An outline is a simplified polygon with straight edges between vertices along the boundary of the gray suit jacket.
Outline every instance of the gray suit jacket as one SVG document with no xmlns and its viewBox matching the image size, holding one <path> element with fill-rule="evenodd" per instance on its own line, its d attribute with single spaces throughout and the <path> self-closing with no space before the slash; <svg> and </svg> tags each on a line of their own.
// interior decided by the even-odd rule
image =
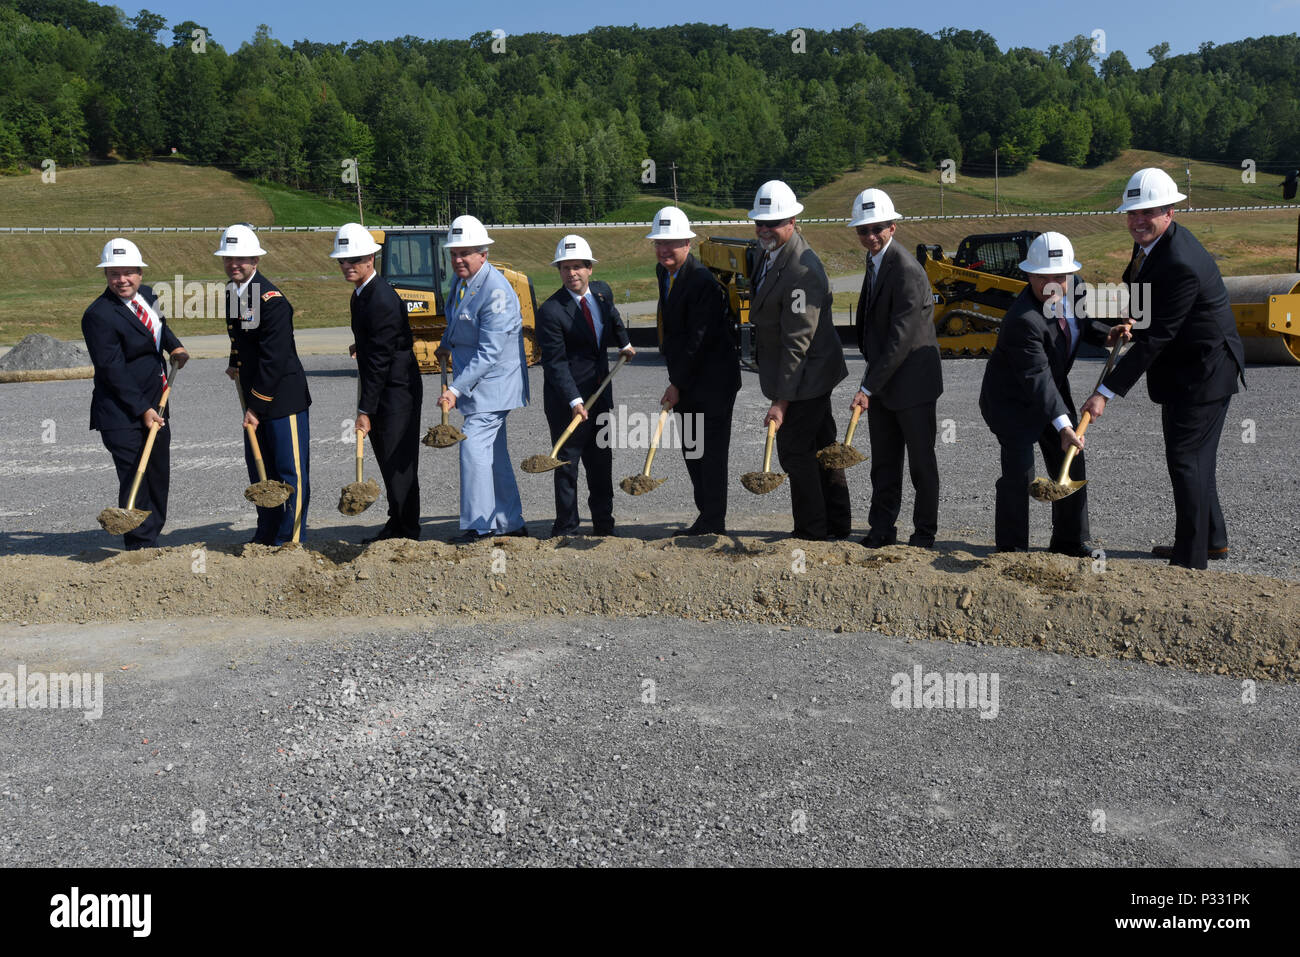
<svg viewBox="0 0 1300 957">
<path fill-rule="evenodd" d="M 761 391 L 770 400 L 799 401 L 827 395 L 848 373 L 842 346 L 833 324 L 832 305 L 833 301 L 828 279 L 820 260 L 797 231 L 780 250 L 762 284 L 753 294 L 749 319 L 754 327 Z"/>
</svg>

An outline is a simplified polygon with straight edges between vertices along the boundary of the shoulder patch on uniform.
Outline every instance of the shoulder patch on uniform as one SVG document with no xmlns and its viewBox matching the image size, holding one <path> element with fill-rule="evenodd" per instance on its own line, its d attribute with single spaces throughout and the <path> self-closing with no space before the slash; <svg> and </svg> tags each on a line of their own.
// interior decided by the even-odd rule
<svg viewBox="0 0 1300 957">
<path fill-rule="evenodd" d="M 261 296 L 261 301 L 265 302 L 273 298 L 282 297 L 282 294 L 276 290 L 271 290 Z"/>
</svg>

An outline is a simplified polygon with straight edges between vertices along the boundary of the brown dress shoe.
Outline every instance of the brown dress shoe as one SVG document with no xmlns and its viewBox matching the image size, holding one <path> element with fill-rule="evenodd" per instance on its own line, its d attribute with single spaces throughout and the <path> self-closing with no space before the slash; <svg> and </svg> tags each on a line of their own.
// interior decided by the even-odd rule
<svg viewBox="0 0 1300 957">
<path fill-rule="evenodd" d="M 1153 557 L 1166 560 L 1170 560 L 1173 555 L 1173 547 L 1168 545 L 1157 545 L 1152 547 L 1152 553 Z M 1229 547 L 1225 546 L 1217 548 L 1213 547 L 1208 549 L 1208 558 L 1212 560 L 1221 560 L 1226 558 L 1229 552 Z"/>
</svg>

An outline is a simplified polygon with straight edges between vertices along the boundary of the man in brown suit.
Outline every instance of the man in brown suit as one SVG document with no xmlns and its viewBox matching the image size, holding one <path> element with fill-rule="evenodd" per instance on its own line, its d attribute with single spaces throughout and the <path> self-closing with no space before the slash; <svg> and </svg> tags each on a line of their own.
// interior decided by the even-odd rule
<svg viewBox="0 0 1300 957">
<path fill-rule="evenodd" d="M 814 541 L 844 538 L 851 533 L 851 509 L 844 469 L 824 470 L 815 458 L 817 450 L 836 441 L 837 432 L 830 405 L 831 391 L 848 373 L 841 344 L 833 325 L 831 288 L 822 263 L 795 228 L 795 218 L 803 209 L 786 183 L 774 180 L 760 187 L 748 217 L 755 222 L 757 238 L 765 254 L 760 259 L 752 293 L 750 320 L 754 327 L 761 392 L 773 402 L 763 421 L 777 424 L 776 444 L 780 465 L 789 478 L 795 537 Z"/>
<path fill-rule="evenodd" d="M 907 458 L 915 496 L 910 546 L 933 548 L 937 529 L 939 478 L 935 451 L 937 399 L 943 390 L 940 355 L 933 320 L 933 297 L 926 273 L 914 257 L 892 243 L 897 217 L 891 198 L 881 189 L 866 189 L 855 199 L 850 227 L 856 229 L 861 245 L 867 250 L 866 271 L 857 310 L 856 328 L 867 369 L 851 407 L 866 410 L 870 434 L 872 495 L 864 546 L 872 549 L 896 542 L 896 521 L 901 505 L 904 452 Z"/>
</svg>

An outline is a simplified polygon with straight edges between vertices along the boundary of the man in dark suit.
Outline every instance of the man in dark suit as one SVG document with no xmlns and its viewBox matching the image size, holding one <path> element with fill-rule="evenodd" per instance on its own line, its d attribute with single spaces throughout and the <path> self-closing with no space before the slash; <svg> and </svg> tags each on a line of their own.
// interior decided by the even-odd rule
<svg viewBox="0 0 1300 957">
<path fill-rule="evenodd" d="M 843 349 L 833 323 L 831 288 L 820 259 L 796 230 L 795 218 L 803 209 L 788 185 L 775 179 L 760 186 L 750 213 L 762 252 L 752 290 L 750 317 L 754 330 L 761 391 L 772 402 L 763 421 L 777 423 L 776 445 L 780 463 L 789 478 L 794 537 L 815 541 L 846 538 L 851 532 L 851 507 L 844 469 L 822 469 L 815 452 L 836 441 L 836 428 L 829 401 L 834 387 L 848 375 Z"/>
<path fill-rule="evenodd" d="M 1075 435 L 1076 412 L 1067 379 L 1081 341 L 1103 346 L 1110 328 L 1106 324 L 1077 315 L 1073 276 L 1081 267 L 1066 236 L 1052 231 L 1035 238 L 1020 269 L 1028 275 L 1028 285 L 1007 311 L 999 328 L 997 343 L 986 365 L 979 402 L 981 413 L 1001 446 L 1001 476 L 996 483 L 995 540 L 998 551 L 1027 551 L 1029 546 L 1029 488 L 1033 478 L 1033 446 L 1039 444 L 1050 477 L 1057 477 L 1069 447 L 1084 448 L 1083 438 Z M 1090 555 L 1086 487 L 1052 504 L 1051 551 L 1078 557 Z M 1071 464 L 1070 477 L 1075 480 L 1087 479 L 1082 451 Z"/>
<path fill-rule="evenodd" d="M 157 410 L 166 384 L 163 355 L 166 351 L 179 369 L 188 361 L 188 354 L 167 324 L 151 288 L 141 284 L 144 264 L 135 243 L 116 237 L 105 245 L 98 268 L 104 268 L 108 288 L 84 311 L 81 329 L 95 370 L 89 429 L 100 431 L 103 443 L 112 456 L 119 481 L 118 507 L 125 508 L 151 424 L 161 423 L 134 507 L 151 513 L 142 524 L 124 535 L 124 546 L 128 551 L 155 546 L 166 518 L 168 500 L 170 430 Z"/>
<path fill-rule="evenodd" d="M 381 248 L 362 225 L 350 222 L 339 229 L 331 257 L 339 261 L 343 278 L 357 287 L 350 298 L 351 320 L 359 379 L 359 398 L 355 427 L 368 435 L 384 481 L 388 505 L 388 520 L 378 534 L 362 542 L 396 538 L 418 539 L 420 535 L 418 460 L 422 383 L 405 308 L 395 290 L 376 272 L 374 255 Z"/>
<path fill-rule="evenodd" d="M 851 406 L 866 411 L 870 435 L 872 496 L 868 519 L 869 530 L 861 544 L 870 548 L 893 544 L 897 541 L 896 521 L 901 506 L 903 467 L 905 452 L 915 495 L 910 546 L 933 548 L 938 525 L 939 478 L 935 447 L 937 430 L 936 403 L 943 390 L 940 355 L 933 320 L 933 296 L 927 275 L 916 259 L 893 243 L 897 214 L 890 197 L 880 189 L 866 189 L 854 199 L 850 223 L 868 255 L 856 316 L 857 340 L 868 366 Z"/>
<path fill-rule="evenodd" d="M 285 503 L 274 508 L 258 507 L 254 543 L 273 546 L 300 541 L 305 530 L 309 496 L 310 431 L 308 409 L 311 401 L 304 369 L 296 352 L 293 327 L 293 309 L 280 290 L 259 271 L 260 256 L 266 254 L 252 229 L 240 223 L 224 231 L 218 252 L 230 281 L 226 302 L 227 329 L 232 343 L 227 375 L 238 383 L 244 408 L 243 424 L 254 428 L 268 480 L 285 482 L 293 490 Z M 250 482 L 259 480 L 254 457 L 245 429 L 245 456 Z"/>
<path fill-rule="evenodd" d="M 586 473 L 593 530 L 596 536 L 614 536 L 612 464 L 612 443 L 596 441 L 601 417 L 613 409 L 612 387 L 607 387 L 593 407 L 585 408 L 584 401 L 610 372 L 607 350 L 611 345 L 630 357 L 636 355 L 608 284 L 590 279 L 595 259 L 587 242 L 578 235 L 565 235 L 557 245 L 553 264 L 557 267 L 563 285 L 538 310 L 536 332 L 544 369 L 544 409 L 553 441 L 557 440 L 577 414 L 584 420 L 562 447 L 559 457 L 567 464 L 553 471 L 556 517 L 550 537 L 577 534 L 580 523 L 577 501 L 578 459 L 582 461 Z"/>
<path fill-rule="evenodd" d="M 1132 299 L 1145 303 L 1144 314 L 1131 321 L 1135 343 L 1082 408 L 1099 419 L 1109 398 L 1125 395 L 1145 371 L 1151 400 L 1161 405 L 1167 466 L 1173 487 L 1176 521 L 1173 547 L 1156 546 L 1156 557 L 1168 557 L 1173 565 L 1204 569 L 1210 556 L 1223 557 L 1228 553 L 1228 538 L 1216 486 L 1217 451 L 1230 399 L 1244 380 L 1244 353 L 1222 277 L 1212 257 L 1188 230 L 1174 223 L 1173 204 L 1186 199 L 1165 171 L 1147 167 L 1130 178 L 1120 210 L 1127 213 L 1127 226 L 1134 241 L 1133 258 L 1123 276 L 1124 281 L 1150 293 Z"/>
<path fill-rule="evenodd" d="M 725 534 L 726 528 L 730 434 L 736 394 L 740 389 L 739 350 L 732 332 L 725 291 L 710 271 L 690 254 L 690 239 L 696 237 L 685 214 L 675 207 L 665 207 L 657 213 L 647 238 L 654 242 L 659 299 L 660 349 L 667 367 L 669 384 L 660 401 L 680 415 L 683 456 L 692 483 L 698 515 L 693 524 L 676 534 Z M 698 428 L 688 428 L 687 417 L 700 424 Z"/>
</svg>

